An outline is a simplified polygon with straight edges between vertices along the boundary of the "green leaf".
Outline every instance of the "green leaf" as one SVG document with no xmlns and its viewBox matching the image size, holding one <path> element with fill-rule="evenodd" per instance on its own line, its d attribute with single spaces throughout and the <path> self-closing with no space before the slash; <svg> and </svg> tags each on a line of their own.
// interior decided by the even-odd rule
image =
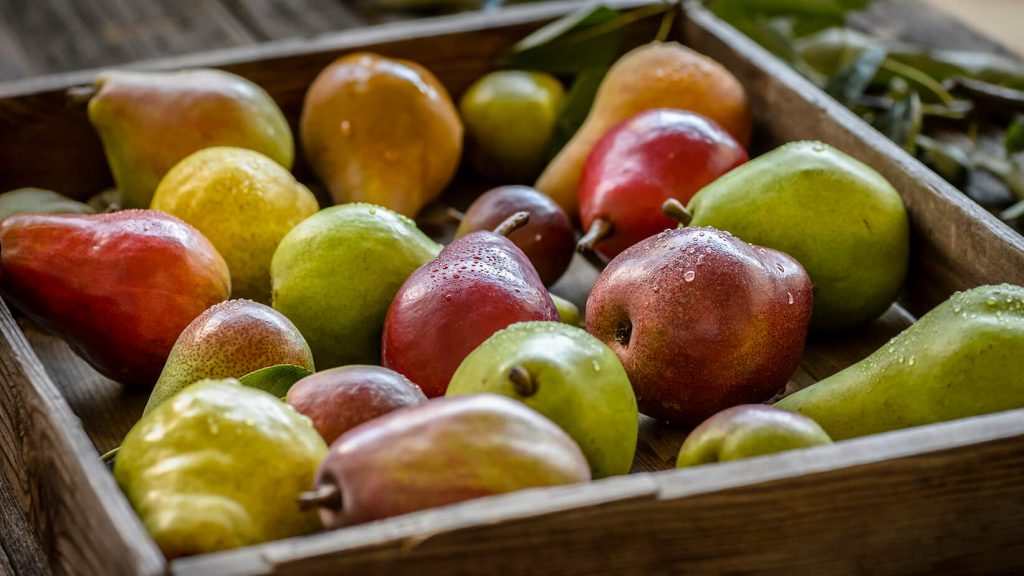
<svg viewBox="0 0 1024 576">
<path fill-rule="evenodd" d="M 892 106 L 877 118 L 874 127 L 912 154 L 915 150 L 917 137 L 920 133 L 922 125 L 922 118 L 921 101 L 916 91 L 911 91 L 907 97 L 893 102 Z"/>
<path fill-rule="evenodd" d="M 828 80 L 825 88 L 826 92 L 845 105 L 850 106 L 860 97 L 871 83 L 887 56 L 887 48 L 881 44 L 877 44 L 860 53 L 851 64 L 842 68 Z"/>
<path fill-rule="evenodd" d="M 1024 216 L 1024 201 L 1023 199 L 1005 210 L 1000 215 L 1001 219 L 1009 221 L 1016 220 Z"/>
<path fill-rule="evenodd" d="M 117 455 L 120 449 L 120 446 L 109 451 L 101 456 L 100 460 L 112 471 L 116 462 Z"/>
<path fill-rule="evenodd" d="M 953 144 L 935 139 L 921 134 L 916 139 L 916 143 L 920 149 L 922 160 L 928 164 L 945 179 L 955 185 L 959 184 L 964 178 L 968 170 L 972 169 L 972 162 L 965 151 Z"/>
<path fill-rule="evenodd" d="M 572 137 L 586 119 L 608 67 L 595 67 L 582 70 L 577 76 L 566 95 L 562 109 L 554 127 L 547 158 L 553 158 Z"/>
<path fill-rule="evenodd" d="M 259 389 L 270 393 L 280 398 L 284 397 L 292 385 L 299 380 L 314 373 L 303 367 L 286 364 L 282 364 L 259 369 L 239 378 L 240 383 L 246 386 Z"/>
<path fill-rule="evenodd" d="M 831 20 L 835 24 L 841 24 L 849 12 L 865 8 L 872 0 L 710 0 L 706 4 L 716 15 L 731 23 L 758 16 L 781 17 L 789 17 L 811 21 Z"/>
<path fill-rule="evenodd" d="M 589 67 L 608 66 L 615 60 L 621 47 L 623 34 L 623 15 L 615 10 L 604 6 L 588 7 L 580 9 L 534 32 L 513 46 L 509 53 L 499 59 L 499 65 L 503 67 L 543 71 L 555 74 L 574 74 Z"/>
</svg>

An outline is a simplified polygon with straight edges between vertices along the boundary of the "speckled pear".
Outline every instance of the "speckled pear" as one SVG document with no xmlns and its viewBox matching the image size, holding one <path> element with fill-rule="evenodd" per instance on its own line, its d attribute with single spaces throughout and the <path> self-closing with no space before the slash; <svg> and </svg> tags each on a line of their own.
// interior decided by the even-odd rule
<svg viewBox="0 0 1024 576">
<path fill-rule="evenodd" d="M 1024 288 L 1007 284 L 983 286 L 955 294 L 932 310 L 867 358 L 780 401 L 775 406 L 810 416 L 836 440 L 1024 407 Z"/>
<path fill-rule="evenodd" d="M 314 370 L 313 357 L 306 342 L 292 322 L 270 307 L 250 300 L 230 300 L 211 307 L 190 323 L 177 339 L 146 406 L 146 414 L 190 384 L 202 379 L 215 378 L 238 378 L 259 369 L 280 364 L 290 364 Z"/>
</svg>

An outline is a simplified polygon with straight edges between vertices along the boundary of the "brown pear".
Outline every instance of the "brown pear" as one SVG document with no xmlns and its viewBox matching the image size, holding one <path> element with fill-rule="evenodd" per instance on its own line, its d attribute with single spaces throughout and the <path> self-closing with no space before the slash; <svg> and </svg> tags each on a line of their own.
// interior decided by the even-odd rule
<svg viewBox="0 0 1024 576">
<path fill-rule="evenodd" d="M 437 78 L 423 67 L 411 61 L 391 59 L 368 53 L 357 53 L 338 58 L 318 75 L 307 92 L 302 113 L 300 131 L 303 149 L 316 174 L 325 184 L 336 203 L 365 202 L 383 206 L 411 217 L 443 191 L 455 173 L 462 152 L 463 128 L 456 109 L 447 91 Z"/>
<path fill-rule="evenodd" d="M 729 133 L 744 147 L 750 142 L 751 118 L 744 89 L 737 79 L 719 63 L 675 42 L 654 42 L 634 49 L 619 59 L 604 78 L 586 120 L 574 136 L 551 162 L 537 181 L 536 188 L 552 197 L 570 214 L 577 214 L 577 188 L 586 159 L 597 142 L 614 126 L 642 112 L 657 108 L 672 108 L 691 111 L 710 118 Z"/>
</svg>

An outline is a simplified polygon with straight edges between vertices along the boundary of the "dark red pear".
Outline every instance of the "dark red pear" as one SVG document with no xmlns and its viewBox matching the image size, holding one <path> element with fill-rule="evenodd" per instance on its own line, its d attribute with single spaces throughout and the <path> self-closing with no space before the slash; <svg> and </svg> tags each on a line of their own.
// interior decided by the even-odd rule
<svg viewBox="0 0 1024 576">
<path fill-rule="evenodd" d="M 596 281 L 586 305 L 586 329 L 613 349 L 624 366 L 635 391 L 640 409 L 646 415 L 680 424 L 695 425 L 720 410 L 740 404 L 764 402 L 787 384 L 802 355 L 812 307 L 812 284 L 799 262 L 784 253 L 749 244 L 714 228 L 688 228 L 669 229 L 628 248 L 611 261 Z"/>
<path fill-rule="evenodd" d="M 510 233 L 507 237 L 527 255 L 545 285 L 550 285 L 559 279 L 568 267 L 574 253 L 576 238 L 571 221 L 562 208 L 550 197 L 529 186 L 502 186 L 488 191 L 476 199 L 466 212 L 456 232 L 456 238 L 477 230 L 492 230 L 510 216 L 519 211 L 526 211 L 529 215 L 528 223 Z"/>
<path fill-rule="evenodd" d="M 457 239 L 443 249 L 435 260 L 424 265 L 407 278 L 392 301 L 385 321 L 382 342 L 382 364 L 404 375 L 421 386 L 428 398 L 443 395 L 453 374 L 465 357 L 492 334 L 514 323 L 535 320 L 559 321 L 558 311 L 529 259 L 506 235 L 528 221 L 528 213 L 518 212 L 493 231 L 477 231 Z"/>
<path fill-rule="evenodd" d="M 129 210 L 105 214 L 15 214 L 0 223 L 0 250 L 3 256 L 0 283 L 4 295 L 38 323 L 66 340 L 70 346 L 99 372 L 126 385 L 152 386 L 156 381 L 180 333 L 203 311 L 229 297 L 231 284 L 227 264 L 210 242 L 197 230 L 181 220 L 163 212 L 148 210 Z"/>
<path fill-rule="evenodd" d="M 668 199 L 675 198 L 684 204 L 703 187 L 747 160 L 748 154 L 741 145 L 715 122 L 700 114 L 674 109 L 654 109 L 636 115 L 613 128 L 596 144 L 583 169 L 578 192 L 581 222 L 586 234 L 579 244 L 580 251 L 595 250 L 607 258 L 612 258 L 628 247 L 673 225 L 677 223 L 661 212 L 661 206 Z"/>
</svg>

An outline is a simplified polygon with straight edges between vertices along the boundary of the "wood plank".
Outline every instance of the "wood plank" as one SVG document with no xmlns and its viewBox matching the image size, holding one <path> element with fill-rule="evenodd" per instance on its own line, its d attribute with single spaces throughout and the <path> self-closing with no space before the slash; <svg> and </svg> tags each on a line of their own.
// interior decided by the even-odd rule
<svg viewBox="0 0 1024 576">
<path fill-rule="evenodd" d="M 0 575 L 6 574 L 28 576 L 48 576 L 51 572 L 48 567 L 39 561 L 46 556 L 35 537 L 28 528 L 25 516 L 17 505 L 13 494 L 5 477 L 0 473 L 0 535 Z"/>
<path fill-rule="evenodd" d="M 1024 569 L 1024 481 L 1024 411 L 1019 410 L 731 463 L 596 481 L 576 491 L 545 489 L 485 499 L 309 537 L 172 562 L 172 574 L 260 574 L 299 575 L 331 573 L 386 574 L 582 574 L 728 574 L 767 573 L 792 574 L 1010 574 Z M 571 505 L 553 515 L 543 509 L 554 497 L 580 497 L 584 491 L 592 506 Z M 657 499 L 649 498 L 650 481 L 657 483 Z"/>
<path fill-rule="evenodd" d="M 51 381 L 4 304 L 0 302 L 0 381 L 5 382 L 0 388 L 0 468 L 19 507 L 25 512 L 54 571 L 100 574 L 158 574 L 164 571 L 164 560 L 99 459 L 76 418 Z"/>
<path fill-rule="evenodd" d="M 697 3 L 688 2 L 683 34 L 688 44 L 721 62 L 744 82 L 754 112 L 755 132 L 762 139 L 769 135 L 768 147 L 787 141 L 814 139 L 826 142 L 852 155 L 875 169 L 888 179 L 900 193 L 908 209 L 913 237 L 909 281 L 903 301 L 912 313 L 919 315 L 943 301 L 954 291 L 989 283 L 1007 282 L 1024 286 L 1024 238 L 964 195 L 914 158 L 764 49 L 717 18 Z"/>
</svg>

